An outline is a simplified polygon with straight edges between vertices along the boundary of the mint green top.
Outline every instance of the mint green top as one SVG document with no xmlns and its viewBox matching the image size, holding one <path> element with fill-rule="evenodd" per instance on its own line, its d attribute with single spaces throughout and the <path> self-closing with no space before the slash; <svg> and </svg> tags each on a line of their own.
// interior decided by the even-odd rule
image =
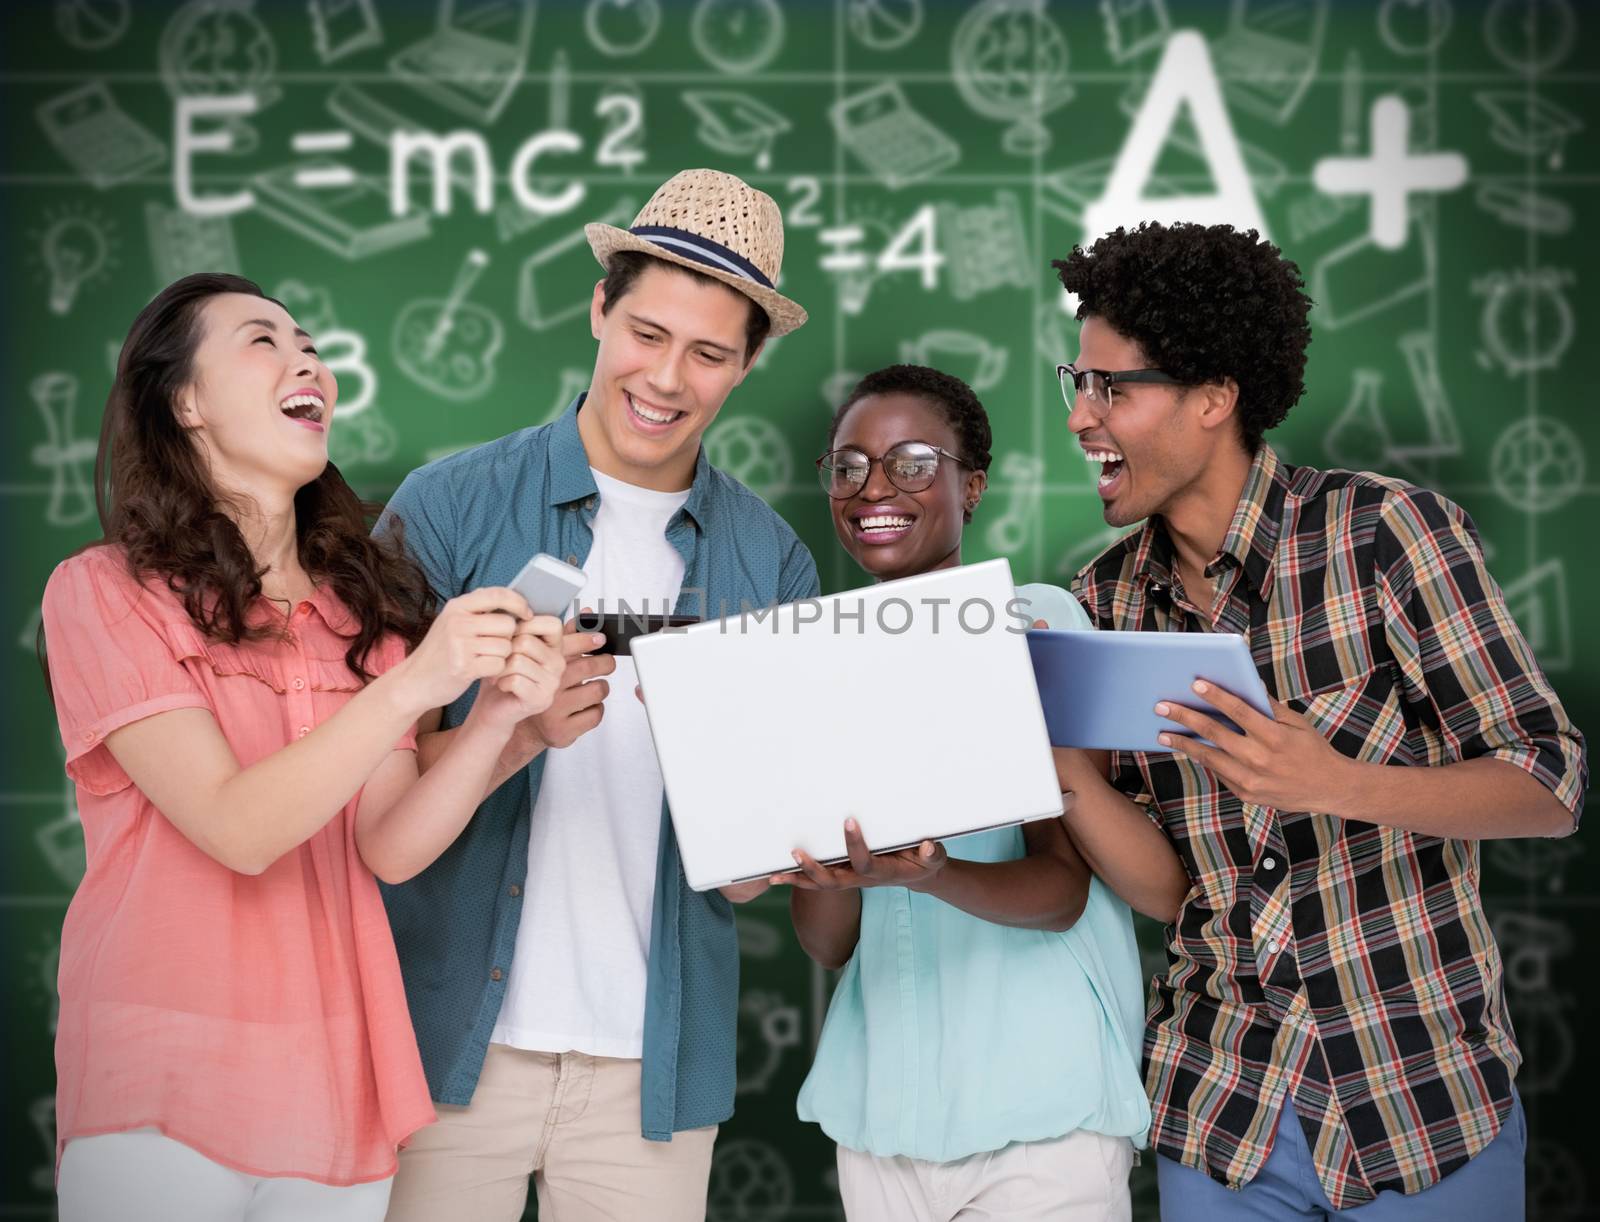
<svg viewBox="0 0 1600 1222">
<path fill-rule="evenodd" d="M 1017 1142 L 1055 1138 L 1082 1128 L 1143 1143 L 1150 1116 L 1140 1072 L 1143 1014 L 1140 968 L 1129 907 L 1093 878 L 1084 912 L 1070 930 L 1055 932 L 1006 927 L 972 916 L 935 898 L 898 887 L 863 888 L 859 941 L 834 991 L 813 1065 L 797 1099 L 800 1118 L 816 1122 L 838 1144 L 871 1154 L 947 1162 Z M 954 838 L 945 846 L 952 857 L 973 861 L 1009 861 L 1026 855 L 1019 826 Z M 1034 584 L 1018 587 L 1032 614 L 1055 628 L 1092 628 L 1073 597 L 1058 587 Z"/>
</svg>

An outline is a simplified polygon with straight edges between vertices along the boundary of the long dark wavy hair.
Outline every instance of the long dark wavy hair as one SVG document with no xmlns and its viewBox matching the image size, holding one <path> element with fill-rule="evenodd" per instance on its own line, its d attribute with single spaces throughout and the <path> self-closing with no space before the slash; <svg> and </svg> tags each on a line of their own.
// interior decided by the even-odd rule
<svg viewBox="0 0 1600 1222">
<path fill-rule="evenodd" d="M 96 503 L 104 538 L 86 546 L 120 545 L 135 579 L 159 578 L 180 598 L 191 621 L 211 639 L 231 643 L 284 637 L 288 629 L 247 623 L 249 609 L 261 597 L 263 573 L 207 477 L 204 459 L 176 414 L 177 397 L 192 381 L 195 354 L 203 336 L 205 303 L 219 294 L 238 293 L 273 301 L 252 281 L 231 274 L 203 273 L 183 277 L 158 294 L 136 317 L 120 352 L 115 380 L 104 411 L 95 470 Z M 351 670 L 365 681 L 373 677 L 364 664 L 383 635 L 395 632 L 413 649 L 428 632 L 436 602 L 421 568 L 404 552 L 399 526 L 389 539 L 373 539 L 369 530 L 382 506 L 360 500 L 331 460 L 318 478 L 300 489 L 294 499 L 299 560 L 309 576 L 332 589 L 361 625 L 344 655 Z"/>
</svg>

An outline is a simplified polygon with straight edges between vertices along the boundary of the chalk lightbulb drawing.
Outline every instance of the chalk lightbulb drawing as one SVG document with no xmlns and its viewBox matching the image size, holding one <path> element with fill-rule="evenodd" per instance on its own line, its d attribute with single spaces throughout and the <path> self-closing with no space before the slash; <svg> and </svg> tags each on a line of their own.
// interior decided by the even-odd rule
<svg viewBox="0 0 1600 1222">
<path fill-rule="evenodd" d="M 115 239 L 111 223 L 97 212 L 73 209 L 48 217 L 42 233 L 36 230 L 30 235 L 37 242 L 36 265 L 41 262 L 49 281 L 49 305 L 52 313 L 63 316 L 70 311 L 82 287 L 88 282 L 105 274 L 116 261 L 114 253 Z"/>
<path fill-rule="evenodd" d="M 103 266 L 107 251 L 106 238 L 94 225 L 82 217 L 68 217 L 50 228 L 45 237 L 44 259 L 51 276 L 50 307 L 55 314 L 67 314 L 80 285 Z"/>
</svg>

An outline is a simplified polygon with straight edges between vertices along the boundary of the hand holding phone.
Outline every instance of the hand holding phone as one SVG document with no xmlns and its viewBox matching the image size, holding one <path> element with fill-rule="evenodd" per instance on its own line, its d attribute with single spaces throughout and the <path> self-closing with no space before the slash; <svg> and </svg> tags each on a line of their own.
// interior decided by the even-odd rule
<svg viewBox="0 0 1600 1222">
<path fill-rule="evenodd" d="M 598 725 L 604 713 L 604 703 L 610 689 L 607 677 L 616 670 L 616 658 L 597 652 L 597 646 L 604 644 L 590 631 L 579 628 L 580 614 L 567 621 L 561 641 L 566 662 L 560 687 L 548 709 L 534 719 L 540 741 L 547 747 L 560 748 L 568 746 L 584 733 Z"/>
<path fill-rule="evenodd" d="M 510 588 L 523 596 L 536 614 L 546 614 L 561 617 L 571 608 L 576 597 L 586 584 L 587 578 L 584 571 L 543 552 L 532 557 L 509 584 Z"/>
<path fill-rule="evenodd" d="M 700 622 L 699 617 L 690 615 L 645 614 L 628 612 L 599 615 L 586 609 L 578 613 L 576 620 L 579 631 L 604 633 L 605 642 L 596 652 L 621 656 L 631 656 L 631 643 L 636 636 L 683 627 Z"/>
</svg>

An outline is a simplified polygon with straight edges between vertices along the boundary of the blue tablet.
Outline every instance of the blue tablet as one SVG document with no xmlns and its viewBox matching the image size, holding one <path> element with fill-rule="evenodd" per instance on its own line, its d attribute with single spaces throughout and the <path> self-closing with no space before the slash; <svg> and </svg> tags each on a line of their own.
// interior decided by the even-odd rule
<svg viewBox="0 0 1600 1222">
<path fill-rule="evenodd" d="M 1256 670 L 1244 637 L 1236 634 L 1031 629 L 1028 641 L 1051 744 L 1064 747 L 1165 752 L 1156 737 L 1161 732 L 1187 733 L 1180 725 L 1154 714 L 1154 706 L 1162 701 L 1194 708 L 1238 728 L 1193 692 L 1191 683 L 1202 678 L 1237 695 L 1266 716 L 1272 717 L 1269 696 Z"/>
</svg>

